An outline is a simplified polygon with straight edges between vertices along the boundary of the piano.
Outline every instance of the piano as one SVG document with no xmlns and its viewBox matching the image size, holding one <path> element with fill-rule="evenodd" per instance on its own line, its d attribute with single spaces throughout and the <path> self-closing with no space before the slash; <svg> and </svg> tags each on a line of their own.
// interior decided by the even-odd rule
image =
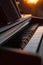
<svg viewBox="0 0 43 65">
<path fill-rule="evenodd" d="M 43 65 L 43 18 L 41 17 L 37 17 L 33 16 L 30 14 L 21 14 L 19 9 L 17 5 L 15 0 L 0 0 L 0 65 L 10 65 L 18 64 L 21 65 L 19 64 L 23 65 L 22 64 L 26 65 L 24 64 L 29 65 Z"/>
</svg>

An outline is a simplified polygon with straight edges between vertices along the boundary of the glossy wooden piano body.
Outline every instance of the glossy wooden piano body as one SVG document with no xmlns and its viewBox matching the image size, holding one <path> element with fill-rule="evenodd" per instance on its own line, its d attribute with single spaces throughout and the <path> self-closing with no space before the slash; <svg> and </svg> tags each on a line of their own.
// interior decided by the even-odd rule
<svg viewBox="0 0 43 65">
<path fill-rule="evenodd" d="M 43 37 L 42 36 L 43 36 L 43 25 L 41 25 L 37 29 L 36 31 L 28 43 L 25 47 L 25 48 L 23 48 L 23 50 L 19 48 L 19 49 L 16 49 L 14 47 L 13 48 L 11 47 L 2 46 L 7 43 L 7 41 L 9 41 L 11 37 L 11 40 L 14 40 L 15 39 L 14 37 L 15 37 L 15 35 L 17 35 L 16 33 L 18 33 L 19 36 L 19 31 L 21 31 L 23 28 L 25 28 L 25 24 L 24 27 L 21 26 L 21 23 L 20 25 L 22 28 L 20 28 L 20 29 L 17 27 L 17 29 L 16 30 L 19 30 L 17 32 L 13 32 L 13 33 L 10 32 L 10 33 L 7 31 L 8 33 L 5 34 L 8 34 L 6 37 L 4 37 L 6 35 L 2 33 L 1 36 L 2 36 L 2 40 L 0 36 L 0 56 L 1 57 L 0 60 L 1 62 L 0 62 L 3 65 L 3 64 L 6 64 L 8 62 L 8 65 L 11 64 L 12 65 L 12 64 L 19 64 L 20 65 L 20 64 L 26 64 L 27 65 L 27 64 L 34 65 L 35 63 L 36 65 L 41 65 L 41 56 L 40 53 L 43 53 L 40 51 L 40 47 L 41 47 L 41 41 Z M 9 30 L 13 31 L 13 28 L 15 29 L 15 27 L 11 28 L 11 29 L 9 29 Z M 10 36 L 8 36 L 11 33 L 11 34 L 13 34 L 12 36 L 10 35 Z M 34 21 L 31 21 L 31 22 L 34 22 Z M 38 21 L 37 22 L 39 23 Z M 27 27 L 27 24 L 26 24 Z M 43 44 L 43 42 L 42 43 Z M 42 19 L 41 19 L 42 20 Z M 27 21 L 28 21 L 28 20 Z M 22 23 L 23 24 L 23 23 Z M 29 25 L 29 24 L 28 24 Z M 5 32 L 4 32 L 5 33 Z M 9 33 L 9 34 L 8 33 Z M 14 33 L 14 34 L 13 33 Z M 2 35 L 3 35 L 3 36 Z M 13 39 L 12 38 L 13 38 Z M 11 43 L 12 44 L 12 43 Z M 15 43 L 14 43 L 15 44 Z M 19 44 L 19 43 L 18 43 Z M 2 63 L 3 62 L 3 63 Z"/>
<path fill-rule="evenodd" d="M 0 20 L 1 26 L 3 22 L 4 25 L 4 22 L 6 26 L 2 27 L 0 27 L 0 65 L 17 65 L 15 64 L 24 65 L 22 64 L 27 65 L 41 65 L 41 62 L 43 62 L 43 56 L 42 58 L 43 54 L 42 56 L 43 52 L 43 51 L 40 50 L 43 49 L 42 45 L 43 47 L 43 40 L 42 42 L 43 38 L 43 18 L 35 17 L 31 15 L 26 16 L 28 15 L 24 15 L 22 18 L 21 15 L 18 9 L 14 0 L 13 1 L 11 0 L 0 0 L 0 4 L 1 10 L 0 8 L 1 13 Z M 23 43 L 21 43 L 22 37 L 23 39 L 26 38 L 30 38 L 30 39 L 28 39 L 28 43 L 27 41 L 27 39 L 25 44 L 24 47 L 22 46 L 24 48 L 22 48 L 19 46 Z M 28 29 L 29 30 L 25 33 L 27 34 L 27 32 L 28 32 L 28 33 L 27 37 L 26 36 L 25 38 L 24 36 L 24 34 L 25 32 L 23 32 L 27 30 L 27 27 Z M 32 36 L 31 37 L 31 38 L 29 36 L 30 36 L 30 31 L 32 35 Z M 33 30 L 34 30 L 34 33 L 32 34 Z M 2 15 L 2 19 L 1 17 Z M 11 23 L 13 24 L 10 24 Z M 32 29 L 32 32 L 31 31 Z"/>
</svg>

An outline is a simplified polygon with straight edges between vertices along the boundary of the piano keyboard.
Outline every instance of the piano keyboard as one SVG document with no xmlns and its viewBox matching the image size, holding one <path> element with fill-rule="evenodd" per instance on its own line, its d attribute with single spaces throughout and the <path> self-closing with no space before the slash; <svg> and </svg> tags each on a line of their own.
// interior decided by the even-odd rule
<svg viewBox="0 0 43 65">
<path fill-rule="evenodd" d="M 22 33 L 18 34 L 20 35 L 15 38 L 13 36 L 10 40 L 9 42 L 9 40 L 4 44 L 2 44 L 2 46 L 14 48 L 18 48 L 23 49 L 28 43 L 32 37 L 39 25 L 40 24 L 34 24 L 36 23 L 32 24 L 28 26 L 22 31 L 20 32 Z"/>
<path fill-rule="evenodd" d="M 38 27 L 38 24 L 35 24 L 33 25 L 25 31 L 24 32 L 22 36 L 22 40 L 21 49 L 23 49 L 28 43 L 32 37 Z"/>
<path fill-rule="evenodd" d="M 18 33 L 17 37 L 16 35 L 10 39 L 5 43 L 0 46 L 2 46 L 14 48 L 18 48 L 22 49 L 26 48 L 24 47 L 27 46 L 27 45 L 34 34 L 39 25 L 38 23 L 35 23 L 31 24 L 25 27 L 25 29 L 24 29 L 19 33 L 21 34 Z M 15 36 L 16 36 L 16 37 L 15 38 Z"/>
<path fill-rule="evenodd" d="M 35 52 L 35 53 L 39 51 L 39 46 L 40 48 L 41 41 L 43 34 L 43 26 L 42 26 L 38 27 L 38 28 L 33 36 L 27 45 L 24 49 L 24 51 L 31 52 Z"/>
</svg>

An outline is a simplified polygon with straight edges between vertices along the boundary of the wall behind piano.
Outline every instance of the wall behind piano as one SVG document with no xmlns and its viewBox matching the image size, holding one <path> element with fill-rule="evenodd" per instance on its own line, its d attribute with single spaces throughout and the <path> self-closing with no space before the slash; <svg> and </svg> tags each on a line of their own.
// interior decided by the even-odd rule
<svg viewBox="0 0 43 65">
<path fill-rule="evenodd" d="M 39 16 L 43 17 L 43 0 L 40 0 L 37 5 L 37 16 Z"/>
<path fill-rule="evenodd" d="M 21 13 L 25 13 L 23 14 L 27 13 L 25 14 L 31 14 L 36 16 L 43 17 L 43 0 L 39 0 L 38 3 L 34 6 L 35 5 L 31 6 L 30 5 L 25 3 L 23 0 L 16 0 L 20 2 L 19 6 L 20 8 Z"/>
</svg>

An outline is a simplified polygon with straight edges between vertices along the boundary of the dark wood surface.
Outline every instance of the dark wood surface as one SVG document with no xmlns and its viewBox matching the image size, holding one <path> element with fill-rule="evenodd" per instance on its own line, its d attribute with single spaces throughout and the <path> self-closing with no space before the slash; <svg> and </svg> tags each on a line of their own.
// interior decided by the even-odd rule
<svg viewBox="0 0 43 65">
<path fill-rule="evenodd" d="M 22 50 L 16 49 L 11 49 L 1 48 L 0 46 L 0 65 L 40 65 L 41 63 L 41 59 L 37 54 L 27 53 Z"/>
</svg>

